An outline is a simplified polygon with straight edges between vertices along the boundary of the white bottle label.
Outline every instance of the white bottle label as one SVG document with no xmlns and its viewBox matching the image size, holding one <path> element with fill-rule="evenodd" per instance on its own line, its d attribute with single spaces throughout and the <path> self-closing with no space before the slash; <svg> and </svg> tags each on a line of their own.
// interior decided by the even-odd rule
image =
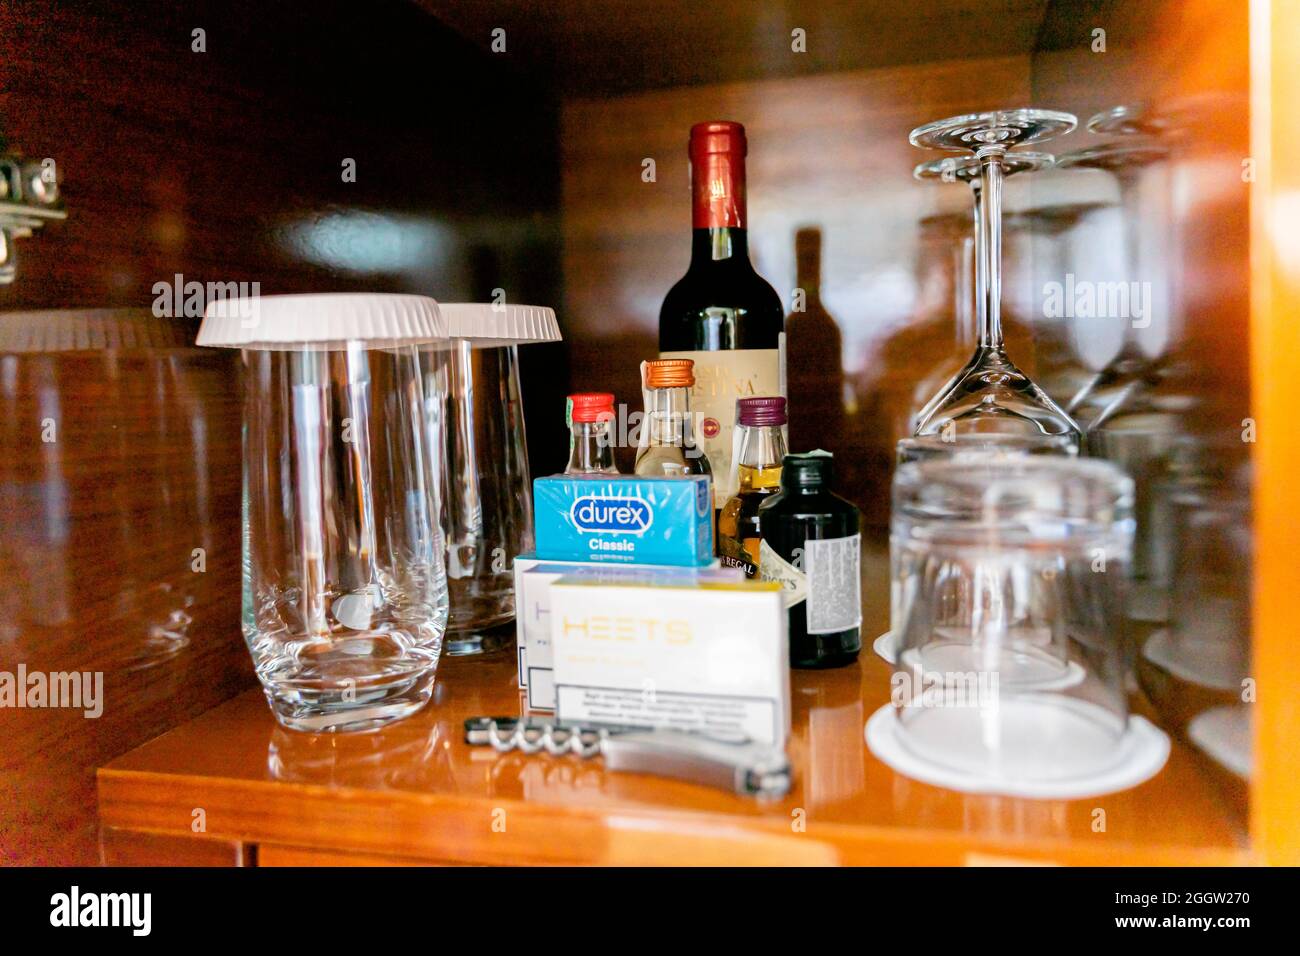
<svg viewBox="0 0 1300 956">
<path fill-rule="evenodd" d="M 660 359 L 691 359 L 694 363 L 695 384 L 691 397 L 695 439 L 708 457 L 714 490 L 714 507 L 720 509 L 736 492 L 737 480 L 733 467 L 733 433 L 735 428 L 736 402 L 739 398 L 754 396 L 784 396 L 783 363 L 784 334 L 781 335 L 781 349 L 737 349 L 710 351 L 677 351 L 660 353 Z"/>
<path fill-rule="evenodd" d="M 787 610 L 808 598 L 808 582 L 804 572 L 785 560 L 765 540 L 760 542 L 760 548 L 758 576 L 760 580 L 779 584 L 782 588 L 785 605 Z"/>
<path fill-rule="evenodd" d="M 807 539 L 804 548 L 804 567 L 808 585 L 807 630 L 809 634 L 822 634 L 843 631 L 861 625 L 860 533 L 848 537 L 832 539 Z"/>
</svg>

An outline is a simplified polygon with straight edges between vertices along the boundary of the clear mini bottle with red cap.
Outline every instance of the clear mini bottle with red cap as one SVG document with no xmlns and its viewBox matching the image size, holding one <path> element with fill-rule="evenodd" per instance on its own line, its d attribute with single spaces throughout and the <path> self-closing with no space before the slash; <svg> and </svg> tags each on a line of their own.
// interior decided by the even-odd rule
<svg viewBox="0 0 1300 956">
<path fill-rule="evenodd" d="M 750 579 L 758 577 L 760 542 L 759 507 L 765 499 L 779 490 L 783 460 L 786 450 L 783 428 L 787 421 L 785 397 L 745 397 L 737 402 L 737 492 L 724 505 L 718 518 L 718 553 L 723 565 L 743 568 Z"/>
<path fill-rule="evenodd" d="M 611 422 L 615 418 L 612 393 L 578 393 L 568 396 L 568 415 L 570 430 L 570 457 L 564 473 L 568 475 L 618 475 L 614 459 Z"/>
</svg>

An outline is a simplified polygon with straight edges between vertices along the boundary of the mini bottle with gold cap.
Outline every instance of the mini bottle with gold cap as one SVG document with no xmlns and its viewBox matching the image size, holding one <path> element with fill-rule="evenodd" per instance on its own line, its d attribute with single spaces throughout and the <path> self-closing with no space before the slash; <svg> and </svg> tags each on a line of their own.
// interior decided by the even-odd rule
<svg viewBox="0 0 1300 956">
<path fill-rule="evenodd" d="M 647 406 L 634 468 L 635 475 L 643 476 L 682 477 L 698 475 L 711 476 L 709 460 L 695 439 L 690 394 L 695 383 L 692 359 L 651 360 L 644 364 Z"/>
</svg>

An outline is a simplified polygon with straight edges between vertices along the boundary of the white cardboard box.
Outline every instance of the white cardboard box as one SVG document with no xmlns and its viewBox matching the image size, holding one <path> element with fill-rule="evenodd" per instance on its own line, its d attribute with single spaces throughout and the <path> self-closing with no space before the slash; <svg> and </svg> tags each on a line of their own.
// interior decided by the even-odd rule
<svg viewBox="0 0 1300 956">
<path fill-rule="evenodd" d="M 647 576 L 696 577 L 702 580 L 733 581 L 743 580 L 743 570 L 732 568 L 721 568 L 718 562 L 706 569 L 635 565 L 596 565 L 585 562 L 546 561 L 530 556 L 521 556 L 514 560 L 518 670 L 518 685 L 527 691 L 527 704 L 530 710 L 555 710 L 555 699 L 552 666 L 550 620 L 550 584 L 568 574 L 584 575 L 603 580 L 639 580 Z"/>
<path fill-rule="evenodd" d="M 755 741 L 784 745 L 790 730 L 790 694 L 787 617 L 780 587 L 771 583 L 736 581 L 689 583 L 647 579 L 633 583 L 574 576 L 565 576 L 550 584 L 550 616 L 554 682 L 558 721 L 665 727 L 723 735 L 741 734 Z"/>
</svg>

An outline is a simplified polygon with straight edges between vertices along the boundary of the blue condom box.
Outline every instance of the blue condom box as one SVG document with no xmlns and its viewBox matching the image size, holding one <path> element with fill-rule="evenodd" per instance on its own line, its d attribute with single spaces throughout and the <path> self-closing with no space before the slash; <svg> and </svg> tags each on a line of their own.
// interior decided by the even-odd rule
<svg viewBox="0 0 1300 956">
<path fill-rule="evenodd" d="M 708 476 L 674 478 L 549 476 L 534 480 L 535 528 L 535 554 L 544 560 L 693 567 L 705 567 L 713 563 L 712 498 Z"/>
</svg>

